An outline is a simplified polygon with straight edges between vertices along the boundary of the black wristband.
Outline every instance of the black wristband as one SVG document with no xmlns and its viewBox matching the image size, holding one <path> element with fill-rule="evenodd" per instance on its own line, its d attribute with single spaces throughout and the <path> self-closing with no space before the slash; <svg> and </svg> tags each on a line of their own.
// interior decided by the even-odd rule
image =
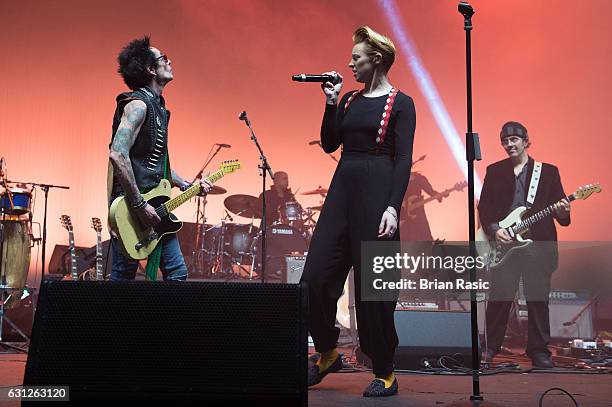
<svg viewBox="0 0 612 407">
<path fill-rule="evenodd" d="M 144 207 L 147 205 L 147 201 L 141 196 L 140 202 L 139 200 L 136 204 L 133 204 L 129 206 L 133 209 L 139 209 Z"/>
</svg>

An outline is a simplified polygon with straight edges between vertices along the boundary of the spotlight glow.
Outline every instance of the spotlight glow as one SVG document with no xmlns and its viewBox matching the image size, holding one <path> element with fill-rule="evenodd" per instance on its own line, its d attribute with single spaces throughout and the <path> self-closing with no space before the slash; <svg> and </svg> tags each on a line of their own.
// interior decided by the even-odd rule
<svg viewBox="0 0 612 407">
<path fill-rule="evenodd" d="M 416 79 L 419 87 L 422 93 L 427 101 L 436 122 L 448 145 L 454 157 L 457 164 L 467 180 L 467 162 L 465 156 L 465 146 L 450 118 L 442 100 L 428 72 L 422 63 L 414 43 L 410 37 L 400 16 L 399 11 L 394 0 L 379 0 L 379 4 L 382 8 L 385 16 L 392 30 L 394 38 L 399 45 L 406 62 Z M 475 191 L 476 197 L 480 196 L 482 185 L 477 173 L 474 174 Z"/>
</svg>

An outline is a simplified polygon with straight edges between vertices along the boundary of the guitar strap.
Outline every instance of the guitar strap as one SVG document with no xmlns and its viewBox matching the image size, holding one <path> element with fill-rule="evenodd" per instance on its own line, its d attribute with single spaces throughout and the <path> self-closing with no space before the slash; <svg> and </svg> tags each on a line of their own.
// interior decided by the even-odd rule
<svg viewBox="0 0 612 407">
<path fill-rule="evenodd" d="M 532 174 L 527 196 L 527 206 L 529 207 L 533 206 L 535 199 L 541 175 L 542 163 L 536 161 L 534 164 L 534 168 Z"/>
<path fill-rule="evenodd" d="M 162 242 L 160 241 L 155 248 L 152 253 L 148 256 L 145 271 L 145 276 L 146 280 L 152 281 L 156 280 L 161 261 L 162 247 Z M 164 178 L 168 179 L 168 155 L 166 155 L 164 166 Z"/>
</svg>

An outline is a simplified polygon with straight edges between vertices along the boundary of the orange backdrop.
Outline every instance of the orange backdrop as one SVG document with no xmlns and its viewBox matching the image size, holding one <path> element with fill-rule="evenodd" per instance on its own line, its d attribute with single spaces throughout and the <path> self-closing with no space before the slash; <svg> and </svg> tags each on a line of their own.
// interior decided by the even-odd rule
<svg viewBox="0 0 612 407">
<path fill-rule="evenodd" d="M 274 170 L 287 170 L 294 192 L 328 185 L 336 163 L 308 142 L 317 138 L 325 100 L 316 84 L 292 84 L 289 75 L 302 72 L 315 73 L 335 68 L 346 76 L 345 91 L 357 88 L 346 66 L 350 56 L 352 30 L 365 23 L 386 34 L 392 30 L 375 0 L 290 1 L 286 0 L 164 1 L 117 1 L 91 2 L 64 0 L 4 2 L 0 6 L 1 46 L 0 145 L 11 179 L 68 185 L 72 189 L 50 191 L 47 260 L 56 244 L 65 244 L 67 237 L 58 219 L 63 212 L 73 217 L 77 245 L 95 245 L 95 235 L 89 224 L 91 216 L 106 217 L 105 182 L 114 97 L 126 89 L 117 73 L 116 54 L 130 39 L 149 33 L 154 44 L 172 58 L 176 79 L 166 88 L 165 97 L 173 114 L 170 129 L 170 148 L 174 169 L 186 178 L 194 177 L 213 143 L 229 143 L 233 148 L 223 150 L 216 160 L 239 158 L 244 168 L 220 182 L 230 193 L 259 194 L 258 156 L 245 125 L 236 118 L 245 109 Z M 582 184 L 597 181 L 609 186 L 612 115 L 610 63 L 612 51 L 609 23 L 612 13 L 608 0 L 569 1 L 542 1 L 522 0 L 502 2 L 474 0 L 473 63 L 474 85 L 474 129 L 481 134 L 483 161 L 476 165 L 481 178 L 486 165 L 505 157 L 498 138 L 500 125 L 509 119 L 524 122 L 533 142 L 530 152 L 536 159 L 557 164 L 567 193 Z M 465 78 L 463 21 L 453 0 L 402 0 L 397 7 L 459 133 L 465 133 Z M 414 98 L 418 113 L 414 158 L 427 153 L 427 159 L 416 166 L 440 191 L 463 178 L 402 55 L 389 74 L 394 84 Z M 573 225 L 560 231 L 561 240 L 607 240 L 611 224 L 607 192 L 573 206 Z M 466 195 L 456 193 L 443 202 L 430 204 L 426 209 L 435 238 L 466 239 Z M 216 223 L 223 215 L 222 196 L 210 196 L 207 211 L 208 223 Z M 192 202 L 176 211 L 181 219 L 193 222 L 196 208 Z M 34 220 L 42 223 L 43 194 L 38 190 Z M 300 197 L 303 206 L 319 204 L 317 197 Z"/>
</svg>

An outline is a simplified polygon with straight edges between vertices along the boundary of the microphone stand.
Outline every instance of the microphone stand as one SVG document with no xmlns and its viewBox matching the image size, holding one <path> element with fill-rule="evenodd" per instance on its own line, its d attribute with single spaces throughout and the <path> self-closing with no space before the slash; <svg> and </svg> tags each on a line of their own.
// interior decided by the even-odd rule
<svg viewBox="0 0 612 407">
<path fill-rule="evenodd" d="M 466 79 L 467 101 L 466 157 L 468 168 L 468 185 L 469 253 L 472 258 L 476 258 L 475 233 L 475 203 L 474 180 L 474 160 L 481 160 L 481 155 L 478 134 L 472 132 L 472 83 L 471 60 L 471 31 L 473 27 L 471 18 L 475 10 L 465 1 L 461 1 L 458 6 L 458 11 L 464 16 L 464 28 L 466 35 Z M 473 288 L 470 292 L 471 334 L 471 345 L 472 394 L 469 401 L 451 403 L 452 407 L 465 406 L 497 406 L 493 403 L 485 402 L 480 392 L 479 372 L 480 364 L 479 341 L 476 292 Z M 474 282 L 476 278 L 476 270 L 474 264 L 470 269 L 470 281 Z"/>
<path fill-rule="evenodd" d="M 246 111 L 244 111 L 240 114 L 239 119 L 244 121 L 248 128 L 251 134 L 251 138 L 259 152 L 261 162 L 258 166 L 260 176 L 262 176 L 262 215 L 261 230 L 262 234 L 261 269 L 261 282 L 265 284 L 266 256 L 266 238 L 267 228 L 266 205 L 266 198 L 265 194 L 266 190 L 266 174 L 269 174 L 272 180 L 274 180 L 273 172 L 251 126 L 251 123 L 247 116 Z"/>
<path fill-rule="evenodd" d="M 203 267 L 204 263 L 203 255 L 204 251 L 204 236 L 205 230 L 204 226 L 206 221 L 205 214 L 205 209 L 206 203 L 202 201 L 204 198 L 198 194 L 197 199 L 196 225 L 195 229 L 196 235 L 195 242 L 196 242 L 194 251 L 192 254 L 192 273 L 195 273 L 199 267 Z M 193 184 L 202 177 L 204 171 L 212 161 L 215 156 L 219 153 L 222 147 L 216 143 L 217 148 L 195 176 L 191 183 Z"/>
</svg>

